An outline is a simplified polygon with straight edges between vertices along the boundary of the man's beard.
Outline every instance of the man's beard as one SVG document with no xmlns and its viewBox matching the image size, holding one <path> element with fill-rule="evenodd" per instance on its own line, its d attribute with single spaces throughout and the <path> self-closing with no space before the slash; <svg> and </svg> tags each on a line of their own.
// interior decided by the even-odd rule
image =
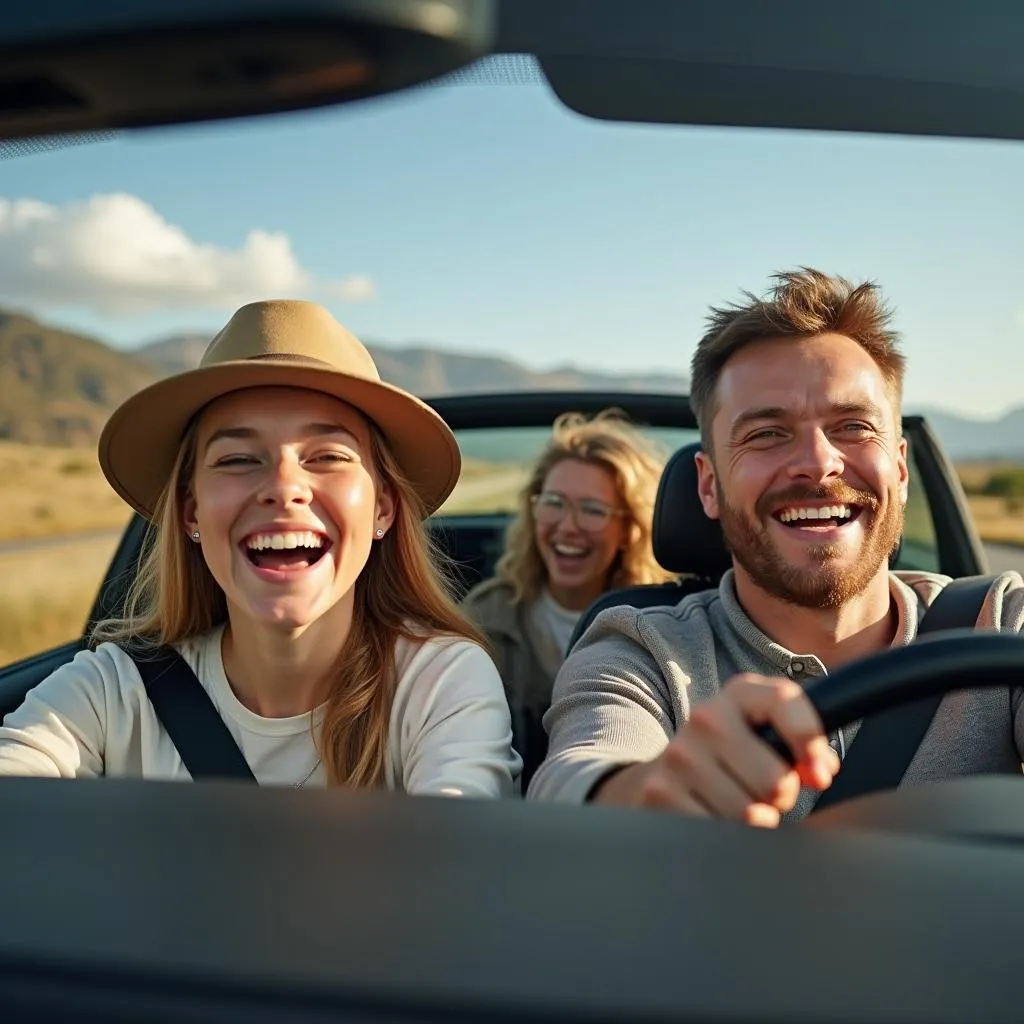
<svg viewBox="0 0 1024 1024">
<path fill-rule="evenodd" d="M 890 500 L 884 512 L 880 512 L 880 503 L 873 494 L 854 490 L 846 486 L 788 491 L 765 496 L 759 501 L 753 518 L 729 505 L 719 484 L 717 488 L 721 527 L 726 543 L 736 562 L 759 588 L 795 606 L 836 609 L 866 589 L 895 550 L 903 530 L 904 510 L 899 500 Z M 810 566 L 798 567 L 788 562 L 777 548 L 767 526 L 762 525 L 774 509 L 786 504 L 797 505 L 802 501 L 815 501 L 859 506 L 864 540 L 852 563 L 844 568 L 838 560 L 848 549 L 846 544 L 825 542 L 807 545 Z"/>
</svg>

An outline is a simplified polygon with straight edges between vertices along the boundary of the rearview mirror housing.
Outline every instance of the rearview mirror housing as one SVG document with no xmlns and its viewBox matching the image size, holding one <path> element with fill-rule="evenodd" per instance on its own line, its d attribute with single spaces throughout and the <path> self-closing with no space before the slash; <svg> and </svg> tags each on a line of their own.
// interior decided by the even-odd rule
<svg viewBox="0 0 1024 1024">
<path fill-rule="evenodd" d="M 433 79 L 474 61 L 489 52 L 496 29 L 496 0 L 145 0 L 92 0 L 88 3 L 50 2 L 10 6 L 0 24 L 0 138 L 16 138 L 203 121 L 348 102 L 386 93 Z"/>
</svg>

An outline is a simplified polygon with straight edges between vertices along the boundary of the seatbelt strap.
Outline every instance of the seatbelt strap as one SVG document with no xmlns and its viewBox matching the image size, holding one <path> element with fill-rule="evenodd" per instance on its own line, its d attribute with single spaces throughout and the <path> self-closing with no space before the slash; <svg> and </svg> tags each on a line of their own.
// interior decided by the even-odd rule
<svg viewBox="0 0 1024 1024">
<path fill-rule="evenodd" d="M 193 779 L 206 778 L 233 778 L 253 782 L 257 781 L 237 744 L 203 686 L 189 665 L 173 647 L 165 644 L 152 654 L 130 654 L 137 666 L 151 704 Z"/>
<path fill-rule="evenodd" d="M 829 788 L 820 795 L 810 814 L 841 801 L 898 786 L 910 764 L 932 721 L 942 699 L 940 695 L 931 696 L 898 706 L 865 719 L 855 736 L 840 771 Z M 946 630 L 974 628 L 995 576 L 974 576 L 956 579 L 943 588 L 926 612 L 918 628 L 917 636 Z"/>
</svg>

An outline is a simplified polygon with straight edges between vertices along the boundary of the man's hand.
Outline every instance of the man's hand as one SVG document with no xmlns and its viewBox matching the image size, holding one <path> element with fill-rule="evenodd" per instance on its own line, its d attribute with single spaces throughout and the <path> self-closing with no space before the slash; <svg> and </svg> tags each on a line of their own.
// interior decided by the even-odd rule
<svg viewBox="0 0 1024 1024">
<path fill-rule="evenodd" d="M 829 744 L 816 711 L 798 684 L 785 679 L 773 679 L 748 674 L 733 677 L 713 700 L 694 706 L 690 718 L 656 760 L 617 771 L 598 786 L 593 801 L 662 809 L 683 814 L 729 818 L 764 827 L 777 827 L 783 814 L 795 805 L 802 784 L 821 790 L 828 788 L 839 769 L 840 760 Z M 755 726 L 771 725 L 793 753 L 796 767 L 790 767 L 754 731 Z"/>
</svg>

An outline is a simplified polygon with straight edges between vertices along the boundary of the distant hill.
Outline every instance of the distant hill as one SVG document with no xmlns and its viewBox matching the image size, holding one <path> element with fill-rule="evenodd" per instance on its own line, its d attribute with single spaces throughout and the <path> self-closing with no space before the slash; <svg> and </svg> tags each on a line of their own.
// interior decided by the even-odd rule
<svg viewBox="0 0 1024 1024">
<path fill-rule="evenodd" d="M 154 370 L 131 355 L 114 350 L 97 340 L 50 327 L 23 315 L 0 311 L 0 439 L 61 446 L 94 444 L 104 421 L 117 404 L 156 378 Z"/>
<path fill-rule="evenodd" d="M 197 366 L 210 337 L 196 333 L 176 335 L 130 350 L 111 348 L 99 340 L 47 325 L 26 315 L 0 310 L 0 440 L 63 446 L 94 444 L 107 417 L 122 400 L 158 378 Z M 623 376 L 588 372 L 570 367 L 541 373 L 508 359 L 451 353 L 424 346 L 399 349 L 370 344 L 383 378 L 423 397 L 453 393 L 540 389 L 625 389 L 687 392 L 687 379 L 652 373 Z"/>
<path fill-rule="evenodd" d="M 492 391 L 604 389 L 651 390 L 684 393 L 689 389 L 686 376 L 657 373 L 617 374 L 598 373 L 567 366 L 549 371 L 536 371 L 510 359 L 450 352 L 426 346 L 396 348 L 371 342 L 367 343 L 383 379 L 425 398 L 447 394 Z M 135 355 L 161 373 L 171 373 L 194 367 L 199 361 L 208 341 L 203 335 L 185 334 L 161 339 L 135 350 Z"/>
<path fill-rule="evenodd" d="M 111 348 L 99 340 L 49 326 L 23 314 L 0 310 L 0 439 L 61 446 L 94 444 L 110 412 L 126 397 L 158 378 L 197 365 L 209 338 L 197 332 L 165 338 L 131 351 Z M 375 343 L 369 345 L 383 378 L 423 397 L 455 393 L 540 389 L 591 390 L 650 390 L 685 393 L 689 386 L 686 377 L 660 373 L 604 374 L 569 366 L 549 371 L 533 370 L 511 359 L 451 352 L 424 345 L 397 348 Z M 1024 460 L 1024 411 L 1022 407 L 994 421 L 979 421 L 938 410 L 925 411 L 947 451 L 957 460 L 980 459 Z"/>
<path fill-rule="evenodd" d="M 925 416 L 953 461 L 978 460 L 1024 460 L 1024 408 L 1017 408 L 994 420 L 978 420 L 953 414 L 937 409 L 924 409 L 919 411 Z"/>
<path fill-rule="evenodd" d="M 570 367 L 549 371 L 534 371 L 510 359 L 454 353 L 425 346 L 400 348 L 369 344 L 383 378 L 422 396 L 485 391 L 511 391 L 537 389 L 645 390 L 687 393 L 689 382 L 684 376 L 653 373 L 622 375 L 601 374 Z M 1024 459 L 1024 407 L 993 421 L 979 421 L 935 409 L 923 410 L 952 459 Z M 170 337 L 140 348 L 135 354 L 161 372 L 177 372 L 197 364 L 207 344 L 202 335 L 192 334 Z"/>
<path fill-rule="evenodd" d="M 132 353 L 137 359 L 151 367 L 161 376 L 174 374 L 197 366 L 210 341 L 210 336 L 201 334 L 185 334 L 172 336 L 137 348 Z"/>
</svg>

